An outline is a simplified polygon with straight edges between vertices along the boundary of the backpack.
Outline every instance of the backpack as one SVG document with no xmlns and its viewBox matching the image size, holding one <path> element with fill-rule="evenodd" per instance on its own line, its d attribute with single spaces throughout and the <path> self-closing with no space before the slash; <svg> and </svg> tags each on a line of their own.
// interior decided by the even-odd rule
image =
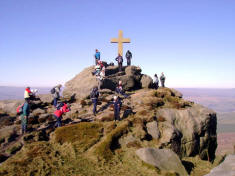
<svg viewBox="0 0 235 176">
<path fill-rule="evenodd" d="M 59 110 L 64 106 L 64 103 L 62 102 L 56 105 L 56 109 Z"/>
<path fill-rule="evenodd" d="M 24 104 L 20 105 L 19 105 L 16 110 L 17 114 L 19 115 L 23 113 L 23 108 Z"/>
<path fill-rule="evenodd" d="M 54 87 L 50 90 L 51 94 L 53 94 L 55 93 L 55 87 Z"/>
</svg>

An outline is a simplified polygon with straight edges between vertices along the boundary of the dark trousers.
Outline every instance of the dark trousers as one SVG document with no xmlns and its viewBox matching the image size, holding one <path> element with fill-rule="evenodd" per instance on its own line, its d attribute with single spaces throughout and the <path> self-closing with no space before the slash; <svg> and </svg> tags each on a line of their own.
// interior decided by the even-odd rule
<svg viewBox="0 0 235 176">
<path fill-rule="evenodd" d="M 158 83 L 153 83 L 153 87 L 154 89 L 158 89 L 159 86 Z"/>
<path fill-rule="evenodd" d="M 122 63 L 118 63 L 119 68 L 119 72 L 123 71 L 122 70 Z"/>
<path fill-rule="evenodd" d="M 114 116 L 115 122 L 116 120 L 120 121 L 120 112 L 119 108 L 114 108 Z"/>
<path fill-rule="evenodd" d="M 96 115 L 96 111 L 97 103 L 97 99 L 92 99 L 93 107 L 93 114 Z"/>
<path fill-rule="evenodd" d="M 22 129 L 22 134 L 26 133 L 27 129 L 27 124 L 26 123 L 22 123 L 21 125 Z"/>
<path fill-rule="evenodd" d="M 165 87 L 165 80 L 161 80 L 161 83 L 162 87 Z"/>
<path fill-rule="evenodd" d="M 127 59 L 127 66 L 130 66 L 131 64 L 131 59 Z"/>
<path fill-rule="evenodd" d="M 57 105 L 58 99 L 56 98 L 54 98 L 53 103 L 54 107 L 58 106 Z"/>
<path fill-rule="evenodd" d="M 55 114 L 54 116 L 56 119 L 57 120 L 55 124 L 55 127 L 61 127 L 61 123 L 62 125 L 61 121 L 62 117 L 57 117 Z"/>
</svg>

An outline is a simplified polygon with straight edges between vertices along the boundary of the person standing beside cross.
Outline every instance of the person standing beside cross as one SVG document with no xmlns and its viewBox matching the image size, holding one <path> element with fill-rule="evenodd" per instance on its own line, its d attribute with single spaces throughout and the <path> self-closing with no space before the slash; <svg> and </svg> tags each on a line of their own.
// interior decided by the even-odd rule
<svg viewBox="0 0 235 176">
<path fill-rule="evenodd" d="M 132 54 L 129 50 L 126 52 L 127 66 L 129 66 L 131 65 Z"/>
<path fill-rule="evenodd" d="M 123 57 L 119 54 L 117 58 L 115 60 L 118 62 L 119 72 L 123 71 L 122 70 Z"/>
</svg>

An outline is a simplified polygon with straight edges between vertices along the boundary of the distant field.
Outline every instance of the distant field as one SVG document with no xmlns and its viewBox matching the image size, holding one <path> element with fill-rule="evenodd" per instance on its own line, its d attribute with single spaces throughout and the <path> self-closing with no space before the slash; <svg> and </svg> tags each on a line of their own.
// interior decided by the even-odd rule
<svg viewBox="0 0 235 176">
<path fill-rule="evenodd" d="M 24 93 L 25 87 L 12 87 L 4 86 L 0 86 L 0 100 L 8 100 L 19 99 L 23 99 L 24 95 Z M 39 94 L 45 94 L 49 93 L 50 88 L 40 87 L 31 87 L 31 89 L 38 89 Z"/>
<path fill-rule="evenodd" d="M 235 89 L 204 89 L 184 88 L 179 88 L 176 90 L 178 90 L 183 93 L 183 98 L 190 100 L 203 105 L 217 112 L 235 112 Z"/>
</svg>

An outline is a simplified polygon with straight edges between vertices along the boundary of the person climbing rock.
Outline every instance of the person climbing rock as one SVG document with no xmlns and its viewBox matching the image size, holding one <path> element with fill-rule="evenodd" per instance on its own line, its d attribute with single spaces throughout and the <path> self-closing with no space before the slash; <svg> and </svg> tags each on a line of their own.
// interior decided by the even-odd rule
<svg viewBox="0 0 235 176">
<path fill-rule="evenodd" d="M 27 100 L 31 99 L 31 98 L 33 94 L 31 90 L 30 91 L 30 87 L 26 87 L 24 94 L 24 99 Z"/>
<path fill-rule="evenodd" d="M 116 93 L 121 95 L 125 97 L 126 99 L 127 97 L 127 96 L 124 91 L 122 86 L 122 82 L 123 81 L 119 80 L 118 85 L 115 90 Z"/>
<path fill-rule="evenodd" d="M 27 132 L 27 127 L 28 117 L 30 113 L 30 100 L 28 99 L 26 99 L 24 105 L 22 107 L 21 122 L 22 131 L 22 135 Z"/>
<path fill-rule="evenodd" d="M 100 51 L 99 53 L 98 49 L 95 50 L 95 56 L 94 54 L 95 60 L 95 65 L 97 65 L 97 64 L 100 59 Z"/>
<path fill-rule="evenodd" d="M 158 89 L 159 85 L 159 80 L 157 74 L 154 75 L 153 87 L 154 89 Z"/>
<path fill-rule="evenodd" d="M 90 97 L 92 101 L 93 105 L 93 112 L 94 116 L 95 116 L 97 112 L 96 107 L 97 109 L 97 105 L 99 94 L 98 88 L 96 85 L 92 90 L 90 94 Z"/>
<path fill-rule="evenodd" d="M 56 107 L 59 99 L 60 99 L 60 92 L 62 85 L 60 84 L 56 86 L 51 89 L 51 94 L 53 94 L 53 99 L 54 97 L 53 102 L 54 107 Z"/>
<path fill-rule="evenodd" d="M 163 72 L 162 73 L 160 78 L 161 84 L 162 85 L 160 86 L 165 87 L 165 80 L 166 78 Z"/>
<path fill-rule="evenodd" d="M 70 111 L 70 104 L 68 104 L 61 102 L 61 104 L 60 102 L 61 106 L 57 106 L 56 112 L 55 110 L 54 112 L 54 116 L 56 119 L 55 127 L 61 127 L 62 123 L 61 124 L 62 119 L 62 115 L 65 114 L 65 113 Z"/>
<path fill-rule="evenodd" d="M 132 54 L 129 50 L 126 52 L 127 66 L 129 66 L 131 65 Z"/>
<path fill-rule="evenodd" d="M 113 102 L 114 108 L 114 118 L 115 122 L 116 120 L 120 121 L 120 112 L 122 104 L 121 100 L 118 96 L 114 96 Z"/>
<path fill-rule="evenodd" d="M 121 54 L 118 54 L 118 57 L 115 59 L 118 63 L 119 68 L 119 72 L 123 71 L 122 70 L 123 56 L 122 58 Z"/>
</svg>

